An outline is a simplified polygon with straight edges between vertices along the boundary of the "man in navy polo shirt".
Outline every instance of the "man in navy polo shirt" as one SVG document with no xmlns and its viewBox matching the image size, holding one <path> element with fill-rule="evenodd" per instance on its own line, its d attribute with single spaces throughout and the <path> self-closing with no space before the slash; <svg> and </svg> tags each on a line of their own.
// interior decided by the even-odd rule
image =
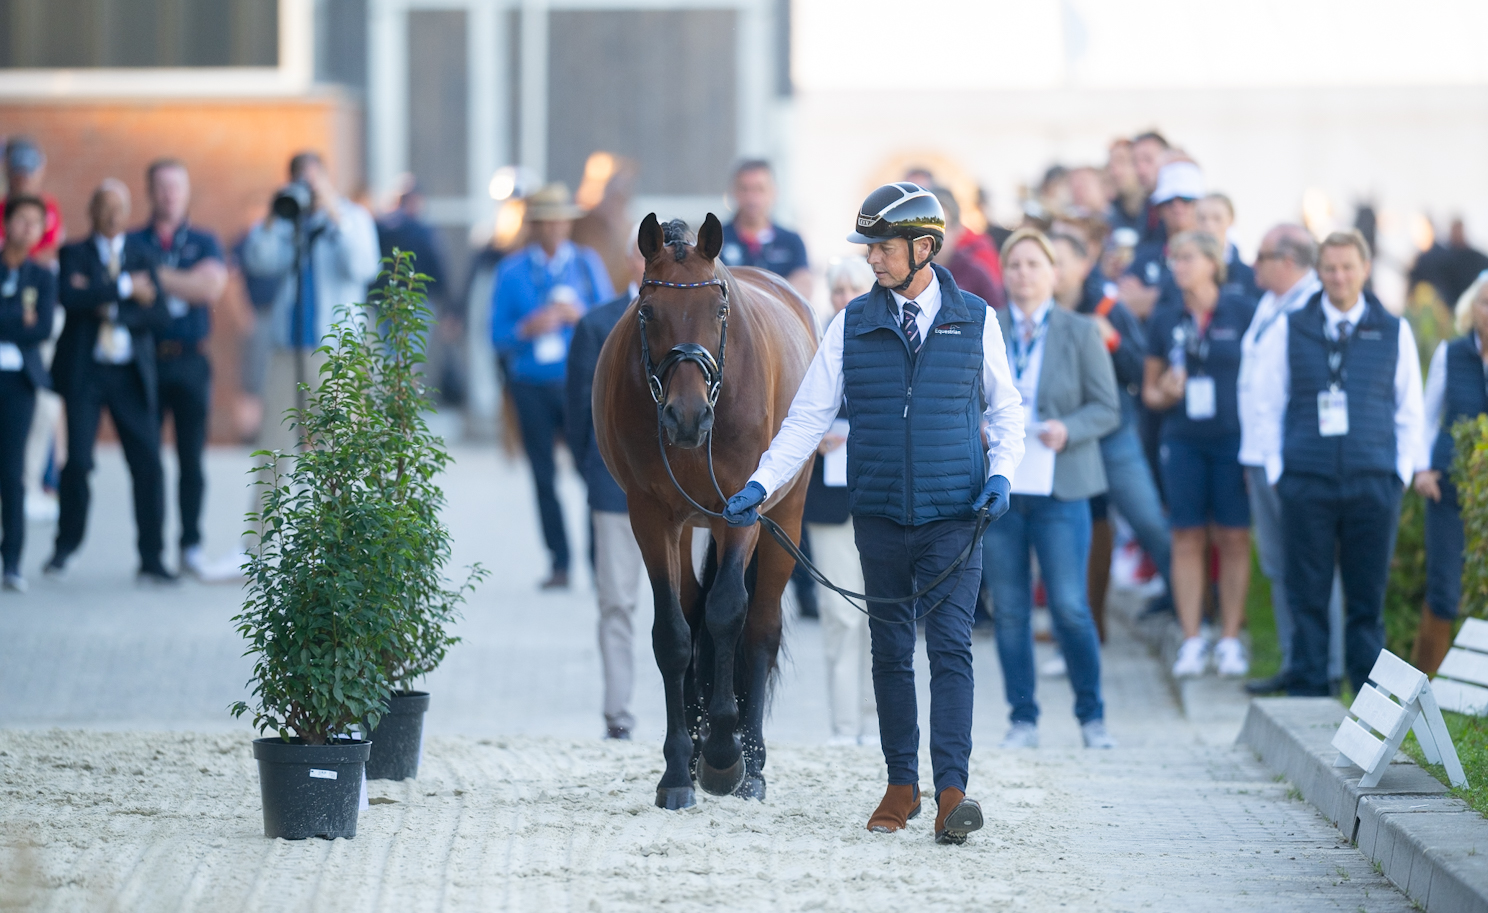
<svg viewBox="0 0 1488 913">
<path fill-rule="evenodd" d="M 1318 271 L 1323 287 L 1300 308 L 1279 321 L 1253 351 L 1257 362 L 1251 387 L 1267 478 L 1280 498 L 1286 558 L 1284 577 L 1294 625 L 1288 693 L 1294 696 L 1328 696 L 1329 608 L 1335 564 L 1341 574 L 1345 601 L 1345 666 L 1355 692 L 1363 687 L 1384 643 L 1383 606 L 1404 484 L 1411 482 L 1424 414 L 1420 364 L 1410 323 L 1390 314 L 1365 287 L 1371 267 L 1369 244 L 1357 230 L 1330 234 L 1319 248 Z"/>
<path fill-rule="evenodd" d="M 211 368 L 207 350 L 211 308 L 225 288 L 228 276 L 220 244 L 214 235 L 189 224 L 190 183 L 187 168 L 179 159 L 165 158 L 152 162 L 145 174 L 151 205 L 150 223 L 133 232 L 130 240 L 154 256 L 163 302 L 170 315 L 169 326 L 156 336 L 156 356 L 160 412 L 172 414 L 179 467 L 178 497 L 181 522 L 181 569 L 201 577 L 204 572 L 204 556 L 201 544 L 200 521 L 205 486 L 203 460 L 209 417 Z"/>
<path fill-rule="evenodd" d="M 742 161 L 733 175 L 732 192 L 736 208 L 735 219 L 724 226 L 724 242 L 721 257 L 725 265 L 758 267 L 782 276 L 805 298 L 810 299 L 811 279 L 805 246 L 800 236 L 777 225 L 771 219 L 777 191 L 771 166 L 764 159 Z"/>
</svg>

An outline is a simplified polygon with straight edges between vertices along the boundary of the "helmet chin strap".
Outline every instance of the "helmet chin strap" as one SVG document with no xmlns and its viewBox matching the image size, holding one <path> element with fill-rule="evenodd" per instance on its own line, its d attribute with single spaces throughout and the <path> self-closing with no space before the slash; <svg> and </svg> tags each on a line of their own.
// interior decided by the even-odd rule
<svg viewBox="0 0 1488 913">
<path fill-rule="evenodd" d="M 892 291 L 903 292 L 910 286 L 919 270 L 929 265 L 933 260 L 936 253 L 933 249 L 929 256 L 922 262 L 918 264 L 915 263 L 913 255 L 914 243 L 920 238 L 916 238 L 909 241 L 908 257 L 910 269 L 906 278 L 900 285 L 894 286 Z"/>
</svg>

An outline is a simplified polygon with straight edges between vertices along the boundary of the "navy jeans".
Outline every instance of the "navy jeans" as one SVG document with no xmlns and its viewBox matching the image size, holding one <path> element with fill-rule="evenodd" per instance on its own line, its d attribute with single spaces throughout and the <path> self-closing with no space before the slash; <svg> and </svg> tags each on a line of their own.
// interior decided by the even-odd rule
<svg viewBox="0 0 1488 913">
<path fill-rule="evenodd" d="M 1143 550 L 1150 556 L 1170 591 L 1171 537 L 1158 489 L 1134 422 L 1130 422 L 1101 440 L 1100 446 L 1108 482 L 1106 497 L 1132 528 Z"/>
<path fill-rule="evenodd" d="M 1055 635 L 1066 663 L 1069 679 L 1075 694 L 1074 714 L 1081 723 L 1104 719 L 1104 710 L 1101 696 L 1099 640 L 1087 600 L 1087 570 L 1092 530 L 1088 500 L 1061 501 L 1053 497 L 1012 495 L 1010 511 L 990 526 L 984 541 L 984 570 L 990 582 L 997 646 L 1012 723 L 1036 723 L 1040 712 L 1035 699 L 1036 678 L 1031 614 L 1033 605 L 1030 549 L 1036 552 L 1046 589 Z"/>
<path fill-rule="evenodd" d="M 890 785 L 918 785 L 919 726 L 913 663 L 917 636 L 916 615 L 925 613 L 944 596 L 950 595 L 925 619 L 926 645 L 931 674 L 930 747 L 936 797 L 947 787 L 966 788 L 971 744 L 973 685 L 971 642 L 972 616 L 981 577 L 982 551 L 974 547 L 963 569 L 957 570 L 918 603 L 870 604 L 875 618 L 870 620 L 872 671 L 880 728 L 880 738 Z M 941 574 L 966 548 L 974 533 L 974 521 L 945 520 L 907 527 L 881 517 L 853 517 L 854 528 L 867 594 L 877 597 L 908 595 Z"/>
<path fill-rule="evenodd" d="M 1399 476 L 1370 473 L 1338 479 L 1286 472 L 1278 483 L 1286 548 L 1285 584 L 1295 626 L 1288 693 L 1294 696 L 1328 696 L 1329 610 L 1335 563 L 1342 578 L 1345 602 L 1345 667 L 1356 694 L 1362 688 L 1384 644 L 1383 602 L 1396 535 L 1403 486 Z"/>
<path fill-rule="evenodd" d="M 1461 594 L 1465 544 L 1465 533 L 1455 486 L 1447 474 L 1443 472 L 1440 482 L 1441 500 L 1437 502 L 1426 501 L 1425 524 L 1425 547 L 1427 583 L 1426 604 L 1435 617 L 1445 620 L 1456 620 Z"/>
<path fill-rule="evenodd" d="M 509 386 L 517 411 L 525 452 L 531 466 L 545 542 L 550 554 L 553 571 L 567 571 L 570 561 L 569 547 L 561 507 L 556 494 L 555 436 L 564 425 L 565 384 L 534 384 L 512 381 Z"/>
</svg>

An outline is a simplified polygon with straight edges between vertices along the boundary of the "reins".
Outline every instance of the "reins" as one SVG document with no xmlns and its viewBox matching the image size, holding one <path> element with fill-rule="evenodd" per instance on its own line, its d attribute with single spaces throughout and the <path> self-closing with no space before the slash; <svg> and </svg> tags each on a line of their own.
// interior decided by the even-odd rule
<svg viewBox="0 0 1488 913">
<path fill-rule="evenodd" d="M 854 609 L 874 620 L 888 624 L 912 624 L 924 619 L 939 609 L 961 583 L 970 558 L 991 522 L 988 509 L 978 511 L 972 539 L 954 561 L 933 580 L 917 592 L 903 597 L 876 597 L 848 590 L 835 584 L 816 567 L 781 526 L 766 515 L 759 515 L 758 521 L 787 553 L 804 569 L 812 580 L 843 597 Z M 673 368 L 686 361 L 697 364 L 707 382 L 709 406 L 715 408 L 721 392 L 727 333 L 728 286 L 722 279 L 714 279 L 694 283 L 675 283 L 652 279 L 643 280 L 642 285 L 678 288 L 721 287 L 725 302 L 720 315 L 722 321 L 718 358 L 714 358 L 704 345 L 685 343 L 674 346 L 659 364 L 653 365 L 646 330 L 647 316 L 644 310 L 638 312 L 643 364 L 648 384 L 657 412 L 657 439 L 662 462 L 674 487 L 692 508 L 711 518 L 724 519 L 722 511 L 710 510 L 693 499 L 676 478 L 667 453 L 662 416 L 667 378 Z M 930 609 L 907 620 L 891 619 L 873 613 L 867 605 L 859 605 L 855 599 L 870 604 L 913 603 L 927 596 L 960 568 L 954 585 Z M 716 477 L 713 456 L 713 432 L 707 431 L 707 467 L 712 489 L 726 507 L 727 502 Z"/>
</svg>

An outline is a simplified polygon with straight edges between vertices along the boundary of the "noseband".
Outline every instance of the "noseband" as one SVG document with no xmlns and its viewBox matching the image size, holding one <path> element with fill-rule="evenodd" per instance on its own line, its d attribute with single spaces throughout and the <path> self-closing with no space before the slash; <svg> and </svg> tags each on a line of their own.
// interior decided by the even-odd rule
<svg viewBox="0 0 1488 913">
<path fill-rule="evenodd" d="M 716 278 L 705 281 L 690 283 L 679 283 L 647 278 L 640 285 L 685 289 L 715 286 L 721 288 L 724 303 L 720 317 L 721 321 L 719 351 L 716 359 L 703 345 L 696 343 L 684 343 L 673 346 L 658 365 L 652 362 L 646 328 L 648 317 L 644 310 L 639 311 L 639 324 L 643 363 L 651 396 L 660 409 L 666 392 L 666 380 L 671 370 L 681 363 L 690 362 L 696 364 L 702 373 L 707 388 L 709 407 L 715 407 L 721 393 L 726 346 L 728 307 L 728 286 L 723 280 Z"/>
</svg>

